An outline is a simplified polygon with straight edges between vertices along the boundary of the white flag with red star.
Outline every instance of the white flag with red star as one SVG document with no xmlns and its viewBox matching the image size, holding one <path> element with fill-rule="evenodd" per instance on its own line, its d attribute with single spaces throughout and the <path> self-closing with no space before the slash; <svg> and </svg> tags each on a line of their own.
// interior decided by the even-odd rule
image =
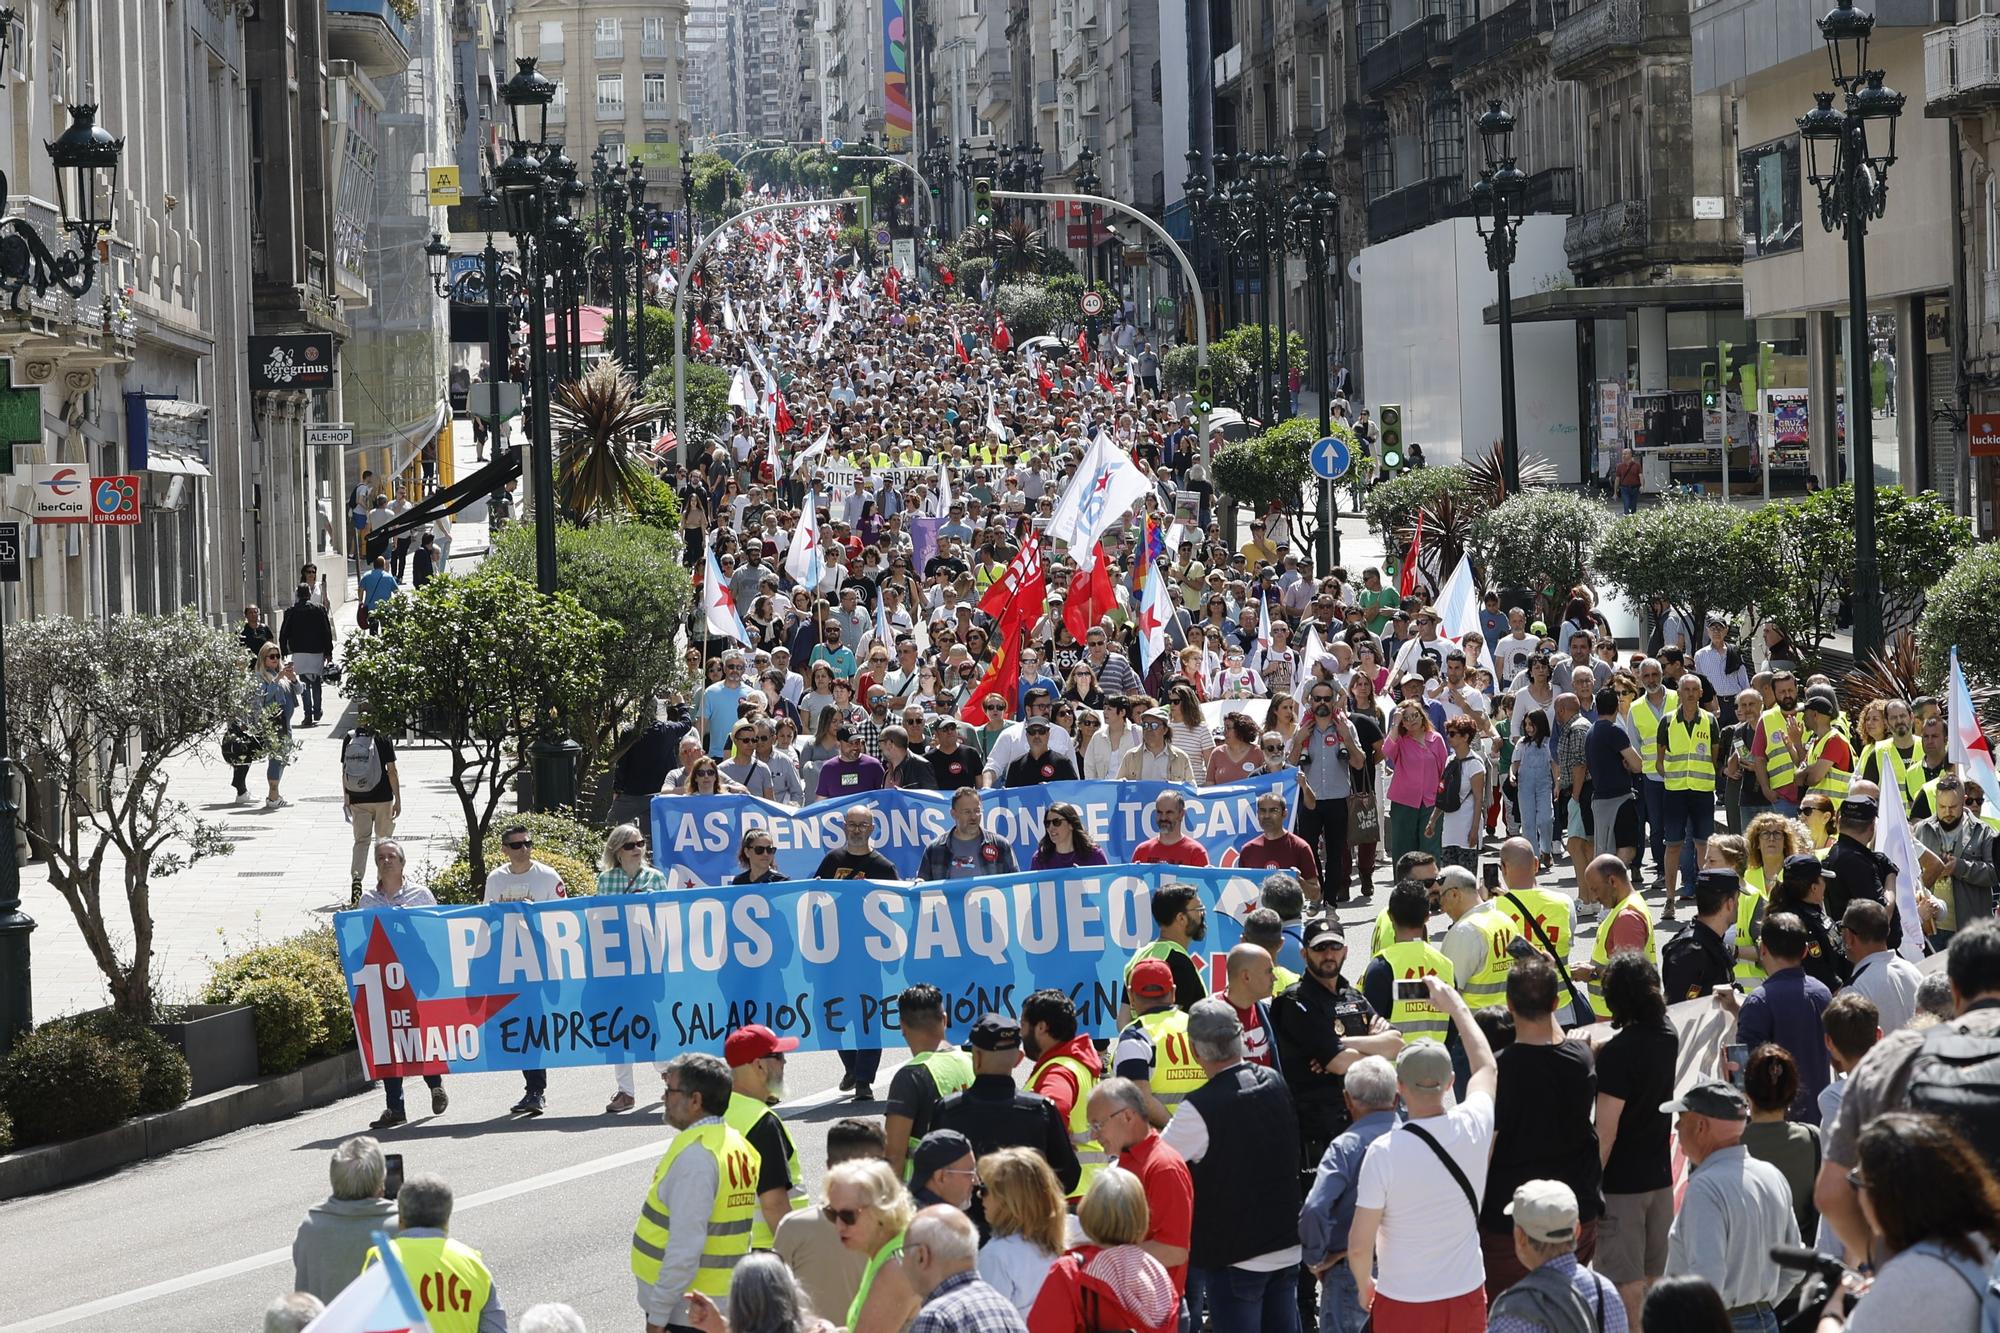
<svg viewBox="0 0 2000 1333">
<path fill-rule="evenodd" d="M 801 518 L 795 529 L 785 563 L 786 570 L 807 595 L 816 589 L 824 574 L 823 556 L 821 552 L 816 492 L 809 492 L 801 511 Z M 828 442 L 823 438 L 814 448 L 821 449 Z"/>
<path fill-rule="evenodd" d="M 1142 670 L 1149 673 L 1154 663 L 1168 652 L 1166 623 L 1172 612 L 1172 605 L 1162 570 L 1165 561 L 1155 561 L 1151 565 L 1142 595 L 1137 624 Z"/>
<path fill-rule="evenodd" d="M 706 552 L 706 563 L 702 594 L 706 627 L 709 635 L 730 638 L 748 646 L 749 639 L 735 604 L 735 598 L 721 572 L 713 547 L 709 546 Z"/>
</svg>

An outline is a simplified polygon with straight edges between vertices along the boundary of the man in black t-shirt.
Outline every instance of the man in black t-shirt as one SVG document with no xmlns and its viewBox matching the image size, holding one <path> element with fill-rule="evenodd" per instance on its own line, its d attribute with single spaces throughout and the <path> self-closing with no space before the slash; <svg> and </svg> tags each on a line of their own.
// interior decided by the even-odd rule
<svg viewBox="0 0 2000 1333">
<path fill-rule="evenodd" d="M 874 811 L 864 805 L 846 809 L 843 818 L 845 845 L 826 854 L 815 873 L 817 879 L 898 879 L 900 875 L 893 863 L 870 845 L 875 825 Z M 839 1087 L 841 1091 L 853 1091 L 857 1101 L 873 1101 L 872 1082 L 879 1069 L 882 1053 L 880 1048 L 853 1050 L 843 1048 L 838 1051 L 845 1073 Z"/>
<path fill-rule="evenodd" d="M 780 1117 L 770 1107 L 784 1098 L 785 1055 L 800 1046 L 797 1037 L 780 1037 L 766 1026 L 752 1024 L 730 1032 L 725 1042 L 725 1057 L 732 1071 L 733 1093 L 725 1119 L 739 1129 L 761 1157 L 756 1191 L 759 1211 L 753 1231 L 753 1248 L 768 1249 L 777 1226 L 798 1200 L 802 1206 L 806 1196 L 803 1179 L 793 1176 L 796 1148 Z"/>
<path fill-rule="evenodd" d="M 925 755 L 938 790 L 955 791 L 961 787 L 976 784 L 984 762 L 983 757 L 976 748 L 962 744 L 962 734 L 959 719 L 945 714 L 929 725 L 933 743 Z"/>
<path fill-rule="evenodd" d="M 1699 873 L 1695 889 L 1696 917 L 1660 949 L 1662 989 L 1673 1003 L 1709 995 L 1717 985 L 1733 985 L 1734 961 L 1723 935 L 1736 920 L 1741 883 L 1732 871 L 1710 870 Z"/>
<path fill-rule="evenodd" d="M 1596 1271 L 1618 1285 L 1634 1329 L 1647 1285 L 1664 1274 L 1674 1209 L 1669 1115 L 1658 1108 L 1673 1097 L 1679 1040 L 1651 965 L 1640 953 L 1624 953 L 1610 958 L 1601 985 L 1619 1002 L 1619 1030 L 1595 1052 L 1597 1093 L 1618 1100 L 1622 1107 L 1601 1174 L 1605 1218 L 1592 1263 Z"/>
</svg>

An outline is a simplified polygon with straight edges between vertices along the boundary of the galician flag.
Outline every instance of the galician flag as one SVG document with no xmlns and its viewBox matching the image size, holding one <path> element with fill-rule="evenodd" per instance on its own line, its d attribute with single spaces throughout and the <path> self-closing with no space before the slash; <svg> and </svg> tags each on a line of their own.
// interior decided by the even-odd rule
<svg viewBox="0 0 2000 1333">
<path fill-rule="evenodd" d="M 824 573 L 824 562 L 821 550 L 816 491 L 812 491 L 807 496 L 785 560 L 785 569 L 801 587 L 809 591 L 816 588 Z"/>
<path fill-rule="evenodd" d="M 993 388 L 989 386 L 985 425 L 989 432 L 993 434 L 999 442 L 1006 443 L 1010 438 L 1008 430 L 997 415 Z"/>
<path fill-rule="evenodd" d="M 1257 638 L 1257 642 L 1263 653 L 1269 653 L 1274 643 L 1270 610 L 1270 599 L 1258 593 L 1260 612 L 1260 619 Z"/>
<path fill-rule="evenodd" d="M 702 593 L 706 629 L 710 635 L 731 638 L 748 646 L 750 641 L 735 604 L 735 598 L 721 572 L 712 545 L 706 551 L 706 562 Z"/>
<path fill-rule="evenodd" d="M 1919 917 L 1916 894 L 1919 883 L 1919 859 L 1903 802 L 1899 799 L 1878 802 L 1877 848 L 1895 867 L 1897 909 L 1902 925 L 1899 953 L 1913 963 L 1920 962 L 1924 956 L 1923 932 L 1918 928 Z"/>
<path fill-rule="evenodd" d="M 1142 670 L 1149 674 L 1154 663 L 1168 652 L 1166 625 L 1174 610 L 1163 572 L 1163 562 L 1155 562 L 1151 567 L 1143 589 L 1137 623 Z"/>
<path fill-rule="evenodd" d="M 1314 677 L 1314 668 L 1326 654 L 1325 647 L 1318 630 L 1317 623 L 1313 622 L 1310 626 L 1304 649 L 1300 656 L 1298 670 L 1292 693 L 1294 698 L 1303 704 Z"/>
<path fill-rule="evenodd" d="M 1048 529 L 1049 538 L 1065 542 L 1078 571 L 1087 571 L 1093 562 L 1096 543 L 1150 490 L 1150 483 L 1123 448 L 1116 444 L 1109 433 L 1100 431 L 1072 481 L 1055 505 Z"/>
<path fill-rule="evenodd" d="M 1996 779 L 1996 771 L 1993 750 L 1980 725 L 1955 644 L 1950 652 L 1950 675 L 1947 719 L 1950 727 L 1949 759 L 1959 767 L 1961 780 L 1978 781 L 1988 802 L 2000 801 L 2000 779 Z"/>
<path fill-rule="evenodd" d="M 350 1281 L 306 1328 L 306 1333 L 428 1333 L 430 1326 L 425 1312 L 391 1242 L 383 1231 L 373 1233 L 374 1246 L 360 1274 Z"/>
</svg>

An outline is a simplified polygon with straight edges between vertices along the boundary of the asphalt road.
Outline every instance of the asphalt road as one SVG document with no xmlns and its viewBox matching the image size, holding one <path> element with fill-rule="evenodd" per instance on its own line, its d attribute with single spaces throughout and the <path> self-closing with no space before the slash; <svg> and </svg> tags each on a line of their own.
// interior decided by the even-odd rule
<svg viewBox="0 0 2000 1333">
<path fill-rule="evenodd" d="M 214 1333 L 256 1329 L 271 1298 L 291 1290 L 290 1244 L 307 1207 L 328 1195 L 328 1155 L 379 1113 L 381 1095 L 373 1091 L 280 1123 L 249 1129 L 53 1194 L 0 1203 L 0 1248 L 8 1272 L 0 1287 L 0 1333 L 62 1328 L 81 1333 Z M 452 1234 L 483 1253 L 511 1315 L 547 1299 L 576 1306 L 592 1329 L 637 1328 L 640 1317 L 626 1260 L 632 1225 L 653 1170 L 672 1135 L 662 1121 L 657 1078 L 643 1065 L 638 1072 L 643 1106 L 618 1117 L 601 1113 L 614 1088 L 608 1069 L 563 1069 L 550 1073 L 548 1115 L 517 1121 L 506 1110 L 521 1094 L 517 1074 L 482 1074 L 447 1079 L 453 1102 L 444 1117 L 415 1116 L 409 1125 L 382 1135 L 386 1150 L 403 1152 L 407 1173 L 439 1172 L 457 1192 Z M 814 1199 L 818 1199 L 827 1125 L 850 1114 L 882 1114 L 882 1103 L 862 1104 L 836 1091 L 841 1069 L 834 1054 L 794 1055 L 784 1108 Z M 879 1097 L 904 1053 L 891 1051 L 874 1086 Z M 413 1079 L 408 1090 L 412 1113 L 429 1106 L 424 1087 Z"/>
</svg>

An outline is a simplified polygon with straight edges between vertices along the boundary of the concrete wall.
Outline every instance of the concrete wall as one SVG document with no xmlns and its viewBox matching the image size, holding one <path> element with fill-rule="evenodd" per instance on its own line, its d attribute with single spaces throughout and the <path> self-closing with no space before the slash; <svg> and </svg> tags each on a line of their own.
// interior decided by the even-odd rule
<svg viewBox="0 0 2000 1333">
<path fill-rule="evenodd" d="M 1484 246 L 1471 219 L 1453 219 L 1363 250 L 1358 260 L 1367 404 L 1397 403 L 1403 406 L 1406 441 L 1422 444 L 1429 464 L 1446 464 L 1484 455 L 1501 434 L 1498 328 L 1484 324 L 1483 309 L 1496 298 L 1496 278 L 1487 265 Z M 1574 324 L 1566 322 L 1515 325 L 1517 417 L 1523 459 L 1539 454 L 1551 459 L 1565 483 L 1581 480 Z M 1568 281 L 1564 252 L 1564 218 L 1532 215 L 1522 225 L 1512 279 L 1516 293 L 1535 292 L 1548 281 Z"/>
</svg>

